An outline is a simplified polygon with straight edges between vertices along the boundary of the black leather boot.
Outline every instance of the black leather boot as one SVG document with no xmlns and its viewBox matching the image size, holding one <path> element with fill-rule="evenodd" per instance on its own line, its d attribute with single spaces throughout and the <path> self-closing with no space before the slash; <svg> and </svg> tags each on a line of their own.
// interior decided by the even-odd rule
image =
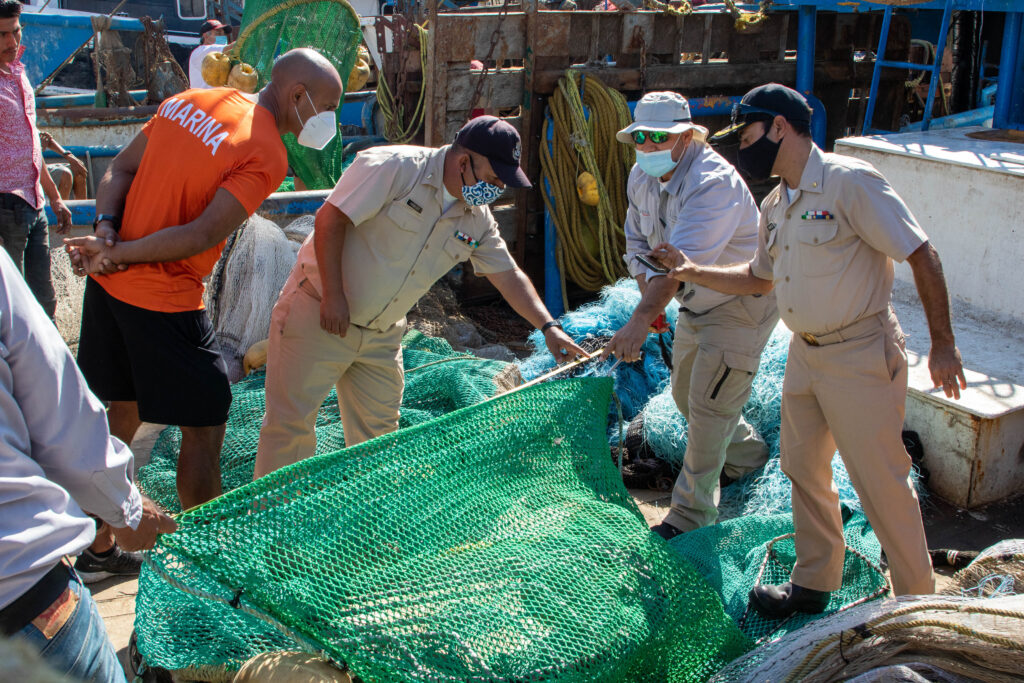
<svg viewBox="0 0 1024 683">
<path fill-rule="evenodd" d="M 788 582 L 781 585 L 757 585 L 750 591 L 749 598 L 750 605 L 764 617 L 774 619 L 781 619 L 789 616 L 796 612 L 816 614 L 824 611 L 830 599 L 830 593 L 806 588 Z"/>
<path fill-rule="evenodd" d="M 666 540 L 670 540 L 680 534 L 685 533 L 681 530 L 667 522 L 663 522 L 651 528 L 651 531 L 657 534 Z"/>
</svg>

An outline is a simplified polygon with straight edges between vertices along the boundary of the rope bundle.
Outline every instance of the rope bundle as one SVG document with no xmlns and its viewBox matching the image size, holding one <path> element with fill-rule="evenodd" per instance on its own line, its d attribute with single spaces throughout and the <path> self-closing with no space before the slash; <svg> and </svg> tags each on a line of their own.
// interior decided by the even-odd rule
<svg viewBox="0 0 1024 683">
<path fill-rule="evenodd" d="M 558 237 L 557 256 L 560 269 L 563 300 L 568 308 L 565 292 L 565 277 L 591 292 L 628 275 L 621 257 L 625 250 L 624 223 L 627 205 L 626 182 L 634 161 L 634 152 L 631 146 L 616 142 L 615 133 L 630 123 L 631 119 L 625 98 L 619 93 L 606 87 L 595 78 L 571 70 L 559 81 L 557 93 L 549 100 L 550 120 L 545 122 L 543 139 L 552 138 L 552 145 L 541 144 L 542 176 L 551 189 L 544 193 L 544 201 L 556 227 Z M 599 198 L 597 207 L 585 206 L 579 201 L 576 190 L 576 177 L 585 170 L 596 179 Z"/>
</svg>

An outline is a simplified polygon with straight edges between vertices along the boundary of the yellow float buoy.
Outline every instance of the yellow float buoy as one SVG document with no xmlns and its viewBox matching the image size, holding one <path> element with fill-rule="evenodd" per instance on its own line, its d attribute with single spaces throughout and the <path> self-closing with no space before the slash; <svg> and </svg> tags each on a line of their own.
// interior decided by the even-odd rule
<svg viewBox="0 0 1024 683">
<path fill-rule="evenodd" d="M 231 69 L 230 60 L 228 56 L 222 52 L 209 52 L 203 59 L 201 66 L 201 74 L 203 79 L 209 85 L 215 87 L 226 86 Z"/>
<path fill-rule="evenodd" d="M 597 206 L 599 203 L 599 196 L 597 182 L 593 175 L 588 172 L 583 172 L 578 177 L 576 185 L 577 193 L 580 201 L 589 206 Z"/>
<path fill-rule="evenodd" d="M 258 85 L 258 76 L 255 70 L 251 65 L 244 63 L 237 63 L 231 70 L 227 80 L 227 86 L 234 88 L 247 93 L 255 93 Z"/>
</svg>

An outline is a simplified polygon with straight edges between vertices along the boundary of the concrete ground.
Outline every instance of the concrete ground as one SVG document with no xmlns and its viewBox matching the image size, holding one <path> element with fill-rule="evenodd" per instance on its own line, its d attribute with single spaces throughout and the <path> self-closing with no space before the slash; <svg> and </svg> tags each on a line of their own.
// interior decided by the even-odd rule
<svg viewBox="0 0 1024 683">
<path fill-rule="evenodd" d="M 1013 500 L 970 511 L 959 509 L 935 497 L 926 498 L 921 505 L 930 548 L 949 548 L 963 550 L 980 550 L 1000 540 L 1010 538 L 1024 538 L 1024 495 Z M 139 584 L 136 579 L 109 579 L 90 586 L 122 665 L 129 671 L 128 644 L 134 627 L 135 611 L 135 598 Z M 649 525 L 659 524 L 667 511 L 671 498 L 670 493 L 633 489 L 632 494 Z M 144 424 L 133 443 L 133 449 L 136 454 L 136 469 L 148 462 L 150 451 L 163 426 Z M 937 589 L 941 590 L 950 583 L 951 570 L 937 568 Z M 128 680 L 132 681 L 132 674 L 128 673 Z"/>
</svg>

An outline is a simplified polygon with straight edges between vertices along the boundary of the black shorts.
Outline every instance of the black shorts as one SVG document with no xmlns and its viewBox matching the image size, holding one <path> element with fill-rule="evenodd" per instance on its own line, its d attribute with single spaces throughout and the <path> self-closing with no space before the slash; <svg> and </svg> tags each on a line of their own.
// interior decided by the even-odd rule
<svg viewBox="0 0 1024 683">
<path fill-rule="evenodd" d="M 146 422 L 191 427 L 217 426 L 226 422 L 232 398 L 225 364 L 216 348 L 214 329 L 204 310 L 169 313 L 148 310 L 125 303 L 111 296 L 93 278 L 89 278 L 85 289 L 78 357 L 78 364 L 91 389 L 103 401 L 137 401 L 140 419 Z"/>
</svg>

